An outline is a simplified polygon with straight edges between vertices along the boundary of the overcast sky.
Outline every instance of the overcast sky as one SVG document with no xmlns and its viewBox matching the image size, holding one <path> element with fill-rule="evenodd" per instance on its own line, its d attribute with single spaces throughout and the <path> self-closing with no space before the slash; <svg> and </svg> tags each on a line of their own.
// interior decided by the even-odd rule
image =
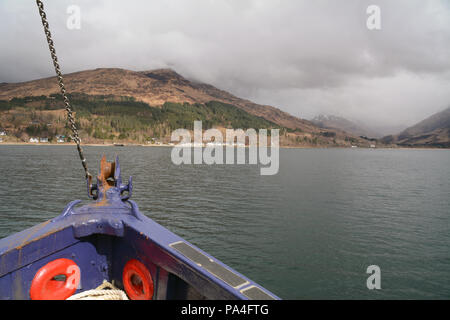
<svg viewBox="0 0 450 320">
<path fill-rule="evenodd" d="M 63 73 L 103 67 L 117 67 L 136 70 L 170 67 L 186 77 L 211 84 L 254 102 L 273 105 L 296 116 L 309 119 L 319 114 L 333 114 L 392 130 L 406 127 L 450 105 L 450 1 L 446 0 L 307 0 L 126 0 L 46 0 L 45 5 Z M 0 82 L 17 82 L 52 76 L 53 70 L 36 6 L 33 0 L 0 0 L 0 27 L 2 31 L 0 57 Z M 369 30 L 366 26 L 368 6 L 374 4 L 381 8 L 381 30 Z M 78 5 L 81 10 L 81 29 L 69 30 L 66 25 L 68 17 L 67 8 L 71 5 Z"/>
</svg>

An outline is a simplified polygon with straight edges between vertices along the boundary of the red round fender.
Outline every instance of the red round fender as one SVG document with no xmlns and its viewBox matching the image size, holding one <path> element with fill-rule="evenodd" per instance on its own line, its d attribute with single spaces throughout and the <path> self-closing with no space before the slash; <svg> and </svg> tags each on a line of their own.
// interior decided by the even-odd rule
<svg viewBox="0 0 450 320">
<path fill-rule="evenodd" d="M 132 300 L 152 300 L 154 291 L 154 287 L 153 282 L 151 275 L 149 271 L 142 263 L 135 259 L 130 259 L 126 264 L 123 270 L 123 282 L 124 288 L 128 296 Z"/>
<path fill-rule="evenodd" d="M 33 300 L 64 300 L 73 295 L 77 288 L 80 281 L 80 269 L 73 260 L 62 258 L 61 259 L 57 259 L 46 264 L 37 271 L 32 281 L 30 289 L 30 298 Z M 57 276 L 65 276 L 65 281 L 53 279 Z"/>
</svg>

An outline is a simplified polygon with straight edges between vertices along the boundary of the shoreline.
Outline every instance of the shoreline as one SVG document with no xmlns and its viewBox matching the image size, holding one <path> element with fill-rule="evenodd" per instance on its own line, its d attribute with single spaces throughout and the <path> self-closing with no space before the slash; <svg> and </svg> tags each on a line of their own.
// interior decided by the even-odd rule
<svg viewBox="0 0 450 320">
<path fill-rule="evenodd" d="M 361 147 L 355 148 L 343 146 L 335 146 L 337 147 L 329 146 L 330 147 L 322 146 L 280 146 L 279 149 L 357 149 L 366 149 L 393 150 L 391 149 L 400 150 L 450 150 L 450 148 L 428 147 L 378 147 L 374 148 L 366 147 Z M 95 147 L 167 147 L 174 147 L 174 145 L 160 144 L 162 145 L 148 144 L 116 144 L 108 143 L 102 144 L 96 143 L 88 144 L 82 144 L 82 146 Z M 77 145 L 74 143 L 40 143 L 18 142 L 1 142 L 0 146 L 4 145 L 7 146 L 70 146 L 74 147 Z"/>
<path fill-rule="evenodd" d="M 0 145 L 21 146 L 76 146 L 76 144 L 74 143 L 33 143 L 21 142 L 23 143 L 17 142 L 2 142 Z M 81 144 L 82 148 L 84 146 L 105 147 L 128 147 L 132 146 L 155 147 L 171 147 L 173 146 L 165 145 L 156 145 L 134 144 L 116 144 L 118 145 L 112 144 L 102 144 L 96 143 L 98 144 L 92 143 L 94 144 Z"/>
</svg>

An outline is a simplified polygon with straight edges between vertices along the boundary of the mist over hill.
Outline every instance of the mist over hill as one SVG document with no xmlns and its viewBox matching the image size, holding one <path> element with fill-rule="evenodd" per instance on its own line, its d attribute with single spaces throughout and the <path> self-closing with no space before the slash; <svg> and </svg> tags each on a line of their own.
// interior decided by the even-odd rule
<svg viewBox="0 0 450 320">
<path fill-rule="evenodd" d="M 313 118 L 311 122 L 322 128 L 341 130 L 357 136 L 364 136 L 372 138 L 380 138 L 382 135 L 378 132 L 372 129 L 366 127 L 362 124 L 356 123 L 347 119 L 343 117 L 332 115 L 325 115 L 321 114 Z"/>
<path fill-rule="evenodd" d="M 400 134 L 387 136 L 382 139 L 385 143 L 394 143 L 401 146 L 422 147 L 441 147 L 450 148 L 450 106 L 444 110 L 435 114 L 412 126 L 401 132 Z"/>
</svg>

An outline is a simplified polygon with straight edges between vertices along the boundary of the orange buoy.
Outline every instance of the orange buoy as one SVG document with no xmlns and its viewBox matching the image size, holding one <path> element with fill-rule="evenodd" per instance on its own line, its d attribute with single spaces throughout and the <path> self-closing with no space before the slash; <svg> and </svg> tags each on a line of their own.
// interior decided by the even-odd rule
<svg viewBox="0 0 450 320">
<path fill-rule="evenodd" d="M 154 288 L 153 281 L 150 273 L 148 269 L 142 263 L 135 259 L 130 259 L 126 264 L 123 270 L 123 282 L 124 288 L 128 296 L 132 300 L 150 300 L 153 298 Z"/>
<path fill-rule="evenodd" d="M 64 300 L 73 295 L 77 288 L 80 281 L 80 270 L 76 263 L 70 259 L 60 258 L 62 259 L 57 259 L 46 264 L 37 271 L 32 281 L 30 289 L 30 298 L 33 300 Z M 63 279 L 54 279 L 59 276 Z"/>
</svg>

